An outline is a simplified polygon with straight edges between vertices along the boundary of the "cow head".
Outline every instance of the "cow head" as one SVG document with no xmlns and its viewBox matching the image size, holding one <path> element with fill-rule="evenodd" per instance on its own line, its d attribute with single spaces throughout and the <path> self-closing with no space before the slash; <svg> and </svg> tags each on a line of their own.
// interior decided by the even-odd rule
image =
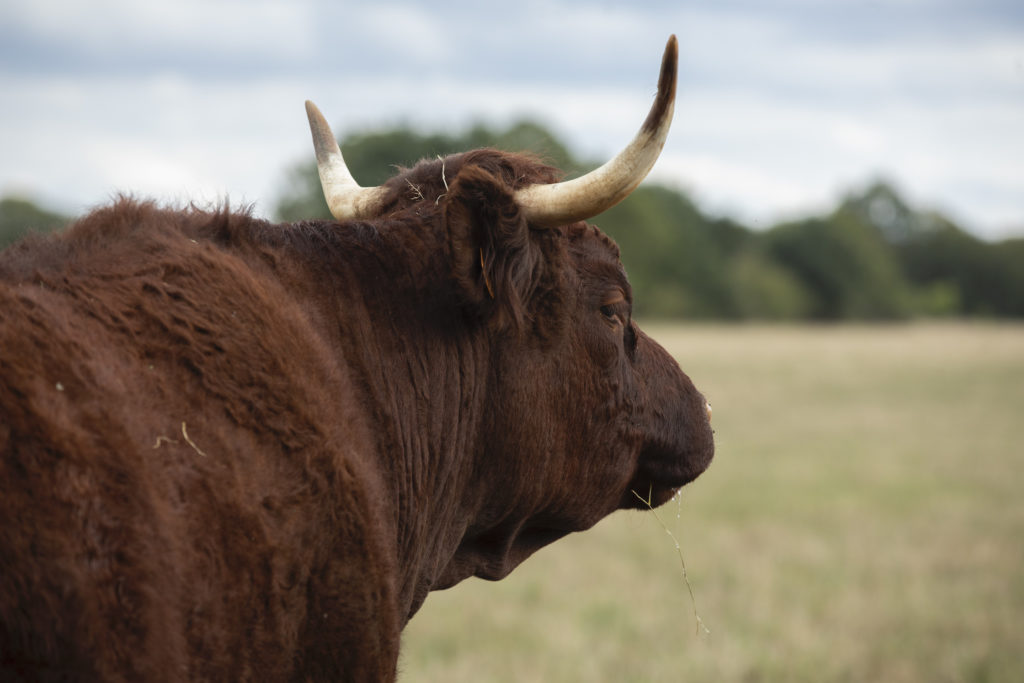
<svg viewBox="0 0 1024 683">
<path fill-rule="evenodd" d="M 482 150 L 424 164 L 381 187 L 359 188 L 345 165 L 335 139 L 316 107 L 307 103 L 321 178 L 331 211 L 339 221 L 373 218 L 406 210 L 433 217 L 444 234 L 450 266 L 447 276 L 462 309 L 487 339 L 486 387 L 473 440 L 463 518 L 467 521 L 453 556 L 436 574 L 433 588 L 448 586 L 472 574 L 499 579 L 535 550 L 570 532 L 587 528 L 615 509 L 659 505 L 708 467 L 714 451 L 708 404 L 668 353 L 641 331 L 632 318 L 632 292 L 614 242 L 585 221 L 628 196 L 653 166 L 667 135 L 672 116 L 676 81 L 677 44 L 672 36 L 664 53 L 656 101 L 634 141 L 609 163 L 578 179 L 556 183 L 556 172 L 525 156 Z M 418 208 L 396 190 L 407 184 L 424 204 Z"/>
</svg>

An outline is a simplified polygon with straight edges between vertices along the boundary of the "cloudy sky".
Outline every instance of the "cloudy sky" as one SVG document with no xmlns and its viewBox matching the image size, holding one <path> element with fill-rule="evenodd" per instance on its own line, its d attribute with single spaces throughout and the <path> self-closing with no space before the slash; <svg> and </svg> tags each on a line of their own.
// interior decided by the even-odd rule
<svg viewBox="0 0 1024 683">
<path fill-rule="evenodd" d="M 705 210 L 734 216 L 756 227 L 831 206 L 842 193 L 880 177 L 892 180 L 913 203 L 942 209 L 982 236 L 1024 235 L 1024 2 L 1017 0 L 755 0 L 604 2 L 520 0 L 514 3 L 399 1 L 139 0 L 0 0 L 0 194 L 18 193 L 74 213 L 104 202 L 120 191 L 180 204 L 188 201 L 254 203 L 256 214 L 271 214 L 288 167 L 312 155 L 302 102 L 314 99 L 339 133 L 397 124 L 454 131 L 477 120 L 500 125 L 528 115 L 548 125 L 584 157 L 606 158 L 631 139 L 652 101 L 660 55 L 670 32 L 680 37 L 680 86 L 673 131 L 653 176 L 691 192 Z"/>
</svg>

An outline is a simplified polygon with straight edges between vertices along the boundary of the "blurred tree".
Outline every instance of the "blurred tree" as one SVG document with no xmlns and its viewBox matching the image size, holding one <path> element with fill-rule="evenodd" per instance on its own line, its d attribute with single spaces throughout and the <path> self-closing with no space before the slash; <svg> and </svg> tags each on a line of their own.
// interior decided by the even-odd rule
<svg viewBox="0 0 1024 683">
<path fill-rule="evenodd" d="M 939 216 L 933 216 L 928 230 L 921 232 L 898 246 L 898 253 L 910 280 L 928 291 L 946 291 L 957 305 L 956 313 L 981 316 L 1024 316 L 1024 240 L 1011 240 L 994 244 L 979 240 L 949 221 Z"/>
<path fill-rule="evenodd" d="M 888 242 L 896 244 L 904 242 L 911 238 L 921 230 L 926 228 L 924 220 L 909 207 L 891 182 L 884 180 L 874 180 L 861 192 L 848 194 L 841 203 L 840 210 L 845 213 L 852 214 L 864 223 L 874 226 Z"/>
<path fill-rule="evenodd" d="M 979 315 L 1024 316 L 1024 250 L 1019 239 L 993 244 L 976 238 L 937 212 L 911 209 L 889 182 L 875 181 L 861 193 L 847 196 L 840 210 L 855 215 L 861 220 L 874 226 L 892 245 L 907 279 L 915 289 L 915 311 L 927 315 Z"/>
<path fill-rule="evenodd" d="M 8 196 L 0 199 L 0 249 L 4 248 L 27 234 L 34 232 L 48 232 L 62 227 L 68 223 L 68 217 L 41 208 L 29 200 L 24 198 Z"/>
<path fill-rule="evenodd" d="M 857 319 L 899 319 L 908 317 L 912 313 L 910 292 L 896 256 L 877 228 L 865 222 L 856 214 L 841 209 L 826 219 L 811 219 L 779 226 L 765 235 L 767 251 L 774 259 L 797 277 L 811 296 L 809 317 L 822 320 Z"/>
<path fill-rule="evenodd" d="M 331 215 L 322 191 L 316 164 L 304 162 L 290 168 L 287 172 L 283 191 L 274 210 L 275 217 L 282 221 L 296 221 L 310 219 L 330 219 Z"/>
<path fill-rule="evenodd" d="M 997 255 L 997 268 L 1004 273 L 1005 281 L 1002 287 L 1002 294 L 999 298 L 1001 309 L 1000 314 L 1024 317 L 1024 238 L 1016 238 L 1003 241 L 996 245 Z"/>
<path fill-rule="evenodd" d="M 796 275 L 766 254 L 762 244 L 741 251 L 730 261 L 728 275 L 732 285 L 736 317 L 744 319 L 769 320 L 801 320 L 811 316 L 815 299 Z"/>
</svg>

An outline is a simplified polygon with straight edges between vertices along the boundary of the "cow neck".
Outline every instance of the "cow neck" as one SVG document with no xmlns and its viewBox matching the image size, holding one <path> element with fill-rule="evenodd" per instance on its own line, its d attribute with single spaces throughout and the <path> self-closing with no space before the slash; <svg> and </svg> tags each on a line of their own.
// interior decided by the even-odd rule
<svg viewBox="0 0 1024 683">
<path fill-rule="evenodd" d="M 332 348 L 338 349 L 373 441 L 357 455 L 374 460 L 390 499 L 381 504 L 392 516 L 396 560 L 401 577 L 399 610 L 411 618 L 459 546 L 476 503 L 469 487 L 486 389 L 488 360 L 483 330 L 473 331 L 454 301 L 443 238 L 423 224 L 403 227 L 400 223 L 383 227 L 359 225 L 335 249 L 319 248 L 314 256 L 322 263 L 310 269 L 312 290 L 321 310 L 320 325 Z"/>
</svg>

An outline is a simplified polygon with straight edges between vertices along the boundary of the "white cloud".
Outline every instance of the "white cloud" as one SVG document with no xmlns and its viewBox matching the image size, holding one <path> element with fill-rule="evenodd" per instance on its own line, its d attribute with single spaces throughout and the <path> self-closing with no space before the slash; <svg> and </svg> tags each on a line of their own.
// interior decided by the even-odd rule
<svg viewBox="0 0 1024 683">
<path fill-rule="evenodd" d="M 426 60 L 443 63 L 449 62 L 457 57 L 457 51 L 450 45 L 445 23 L 447 18 L 446 13 L 435 8 L 418 7 L 414 5 L 381 2 L 352 9 L 347 15 L 344 31 L 339 30 L 339 39 L 346 35 L 358 35 L 359 41 L 387 47 L 397 71 L 404 62 L 410 61 L 414 63 Z"/>
<path fill-rule="evenodd" d="M 308 5 L 304 3 L 282 3 L 271 0 L 180 0 L 158 3 L 129 0 L 91 0 L 85 3 L 66 0 L 15 0 L 5 5 L 2 18 L 11 28 L 51 40 L 56 44 L 66 43 L 94 54 L 121 54 L 133 48 L 149 50 L 187 50 L 199 48 L 225 55 L 266 51 L 292 56 L 309 54 L 309 42 L 280 39 L 282 35 L 296 36 L 310 33 L 313 24 Z"/>
<path fill-rule="evenodd" d="M 303 155 L 309 142 L 304 113 L 302 89 L 288 83 L 266 82 L 228 87 L 218 84 L 199 84 L 159 75 L 139 81 L 59 79 L 25 82 L 0 76 L 0 89 L 19 92 L 21 96 L 0 111 L 0 143 L 6 154 L 0 160 L 0 191 L 30 191 L 64 209 L 75 212 L 104 201 L 121 191 L 180 203 L 194 198 L 213 203 L 228 197 L 235 203 L 258 201 L 258 211 L 269 213 L 287 163 Z"/>
</svg>

